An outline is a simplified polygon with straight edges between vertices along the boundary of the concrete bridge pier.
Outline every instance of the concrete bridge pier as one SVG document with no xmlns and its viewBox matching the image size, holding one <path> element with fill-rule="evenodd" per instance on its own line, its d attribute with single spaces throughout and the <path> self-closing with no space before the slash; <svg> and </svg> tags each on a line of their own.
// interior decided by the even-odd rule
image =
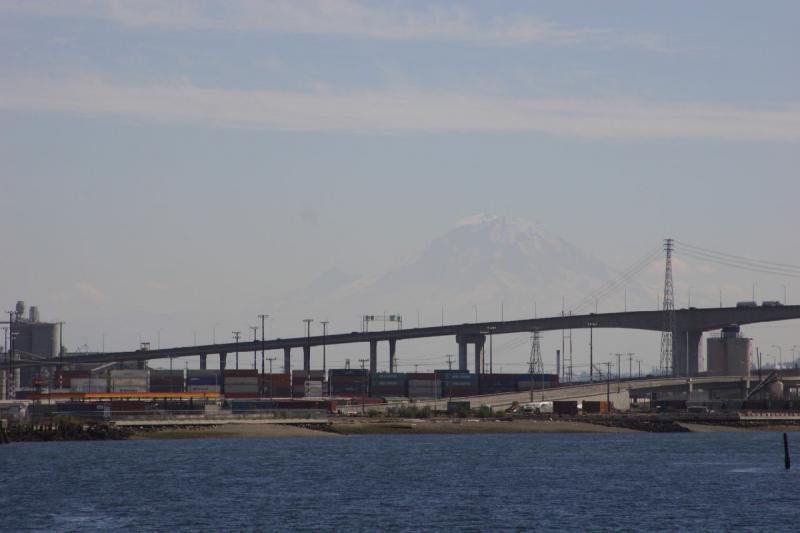
<svg viewBox="0 0 800 533">
<path fill-rule="evenodd" d="M 468 371 L 467 358 L 467 342 L 458 340 L 458 336 L 457 335 L 458 351 L 458 369 L 461 371 Z"/>
<path fill-rule="evenodd" d="M 283 374 L 291 374 L 291 347 L 284 347 L 284 353 Z"/>
<path fill-rule="evenodd" d="M 474 353 L 475 373 L 480 374 L 483 369 L 484 348 L 486 336 L 482 334 L 460 334 L 455 337 L 459 347 L 459 370 L 464 371 L 468 370 L 467 358 L 468 344 L 474 344 Z"/>
<path fill-rule="evenodd" d="M 200 369 L 204 370 L 207 369 L 207 354 L 201 354 L 200 356 L 200 360 L 199 365 L 200 363 Z"/>
<path fill-rule="evenodd" d="M 673 339 L 673 363 L 674 373 L 676 377 L 697 376 L 700 371 L 701 362 L 700 349 L 703 332 L 698 330 L 678 329 L 675 333 Z M 688 365 L 688 374 L 687 371 L 687 363 Z"/>
<path fill-rule="evenodd" d="M 479 374 L 483 373 L 484 365 L 484 353 L 485 337 L 481 335 L 481 339 L 476 341 L 474 345 L 475 374 Z"/>
<path fill-rule="evenodd" d="M 310 369 L 310 365 L 311 347 L 310 345 L 303 345 L 303 369 L 307 375 Z"/>
<path fill-rule="evenodd" d="M 393 373 L 396 372 L 396 363 L 395 359 L 396 353 L 396 339 L 389 339 L 389 371 Z"/>
<path fill-rule="evenodd" d="M 373 374 L 377 372 L 377 340 L 369 340 L 369 373 Z"/>
<path fill-rule="evenodd" d="M 224 395 L 225 393 L 225 371 L 227 360 L 227 353 L 222 351 L 219 355 L 220 359 L 219 370 L 219 380 L 220 393 Z"/>
</svg>

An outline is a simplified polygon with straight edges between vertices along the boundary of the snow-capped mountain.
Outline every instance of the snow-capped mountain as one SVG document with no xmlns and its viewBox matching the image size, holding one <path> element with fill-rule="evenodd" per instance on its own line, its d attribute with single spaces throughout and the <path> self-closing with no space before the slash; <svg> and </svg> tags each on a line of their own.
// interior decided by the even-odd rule
<svg viewBox="0 0 800 533">
<path fill-rule="evenodd" d="M 417 256 L 380 275 L 372 277 L 353 276 L 334 269 L 324 273 L 305 288 L 287 295 L 285 303 L 289 305 L 301 303 L 323 313 L 335 309 L 338 314 L 380 313 L 384 311 L 404 313 L 407 326 L 415 325 L 417 313 L 423 312 L 423 322 L 430 324 L 439 321 L 442 305 L 447 309 L 446 322 L 473 320 L 476 310 L 480 320 L 498 320 L 503 312 L 505 319 L 531 317 L 537 307 L 540 315 L 560 313 L 563 299 L 568 308 L 614 277 L 614 272 L 601 261 L 586 254 L 570 243 L 525 220 L 482 213 L 461 221 L 451 230 L 430 242 Z"/>
</svg>

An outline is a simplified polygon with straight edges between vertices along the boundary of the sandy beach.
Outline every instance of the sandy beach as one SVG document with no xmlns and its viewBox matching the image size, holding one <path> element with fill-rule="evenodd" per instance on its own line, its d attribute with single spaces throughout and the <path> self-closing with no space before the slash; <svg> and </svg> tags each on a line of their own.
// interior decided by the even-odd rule
<svg viewBox="0 0 800 533">
<path fill-rule="evenodd" d="M 249 423 L 206 426 L 165 427 L 142 429 L 135 429 L 131 438 L 139 440 L 150 439 L 230 438 L 297 437 L 338 437 L 343 435 L 414 434 L 457 434 L 528 433 L 611 433 L 634 432 L 634 430 L 596 425 L 583 422 L 522 420 L 513 421 L 477 420 L 413 420 L 334 420 L 324 428 L 317 429 L 272 423 L 266 424 Z"/>
</svg>

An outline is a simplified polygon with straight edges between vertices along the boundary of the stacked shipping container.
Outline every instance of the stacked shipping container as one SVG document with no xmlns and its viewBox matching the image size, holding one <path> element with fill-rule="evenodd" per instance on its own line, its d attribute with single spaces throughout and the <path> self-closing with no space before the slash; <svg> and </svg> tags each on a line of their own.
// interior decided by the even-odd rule
<svg viewBox="0 0 800 533">
<path fill-rule="evenodd" d="M 369 392 L 371 397 L 405 397 L 407 394 L 407 378 L 405 373 L 378 373 L 370 375 L 370 381 Z"/>
<path fill-rule="evenodd" d="M 265 397 L 284 398 L 291 398 L 292 394 L 291 385 L 291 378 L 289 374 L 264 374 L 260 376 L 262 389 Z"/>
<path fill-rule="evenodd" d="M 292 396 L 299 398 L 305 396 L 306 390 L 306 382 L 320 382 L 319 390 L 321 395 L 322 386 L 321 384 L 324 380 L 324 372 L 321 370 L 294 370 L 292 373 Z M 315 385 L 311 385 L 311 390 L 316 391 L 318 387 Z"/>
<path fill-rule="evenodd" d="M 224 373 L 224 386 L 225 398 L 256 398 L 259 394 L 259 382 L 257 370 L 253 369 L 251 370 L 226 370 Z"/>
<path fill-rule="evenodd" d="M 136 370 L 114 369 L 109 372 L 110 392 L 123 393 L 148 392 L 148 370 Z"/>
<path fill-rule="evenodd" d="M 150 369 L 149 388 L 150 392 L 184 392 L 184 370 L 162 370 Z"/>
<path fill-rule="evenodd" d="M 434 373 L 408 373 L 408 397 L 413 399 L 416 398 L 440 398 L 442 395 L 441 386 L 441 382 Z"/>
<path fill-rule="evenodd" d="M 220 391 L 219 376 L 219 371 L 213 370 L 187 370 L 186 381 L 186 388 L 187 392 L 200 392 L 219 393 Z"/>
<path fill-rule="evenodd" d="M 455 397 L 470 396 L 479 394 L 479 383 L 478 376 L 465 371 L 451 370 L 437 370 L 435 373 L 441 382 L 441 392 L 444 397 Z"/>
<path fill-rule="evenodd" d="M 91 376 L 89 371 L 80 371 L 76 370 L 70 371 L 66 370 L 56 371 L 54 378 L 54 387 L 58 389 L 70 389 L 72 385 L 72 379 L 76 378 L 79 379 L 89 379 Z"/>
<path fill-rule="evenodd" d="M 329 387 L 331 396 L 346 397 L 357 397 L 366 396 L 368 392 L 369 377 L 367 369 L 331 369 L 329 372 Z"/>
<path fill-rule="evenodd" d="M 482 374 L 479 381 L 480 385 L 480 394 L 490 394 L 530 390 L 531 386 L 535 389 L 548 388 L 558 385 L 558 376 L 555 374 Z"/>
</svg>

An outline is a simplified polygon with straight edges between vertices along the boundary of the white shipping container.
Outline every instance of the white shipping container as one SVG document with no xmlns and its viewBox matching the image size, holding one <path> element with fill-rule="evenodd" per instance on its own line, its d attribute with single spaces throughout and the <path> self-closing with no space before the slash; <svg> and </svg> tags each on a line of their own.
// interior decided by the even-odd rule
<svg viewBox="0 0 800 533">
<path fill-rule="evenodd" d="M 147 379 L 148 370 L 118 370 L 112 370 L 108 373 L 112 379 L 128 378 L 141 379 Z"/>
<path fill-rule="evenodd" d="M 70 387 L 73 392 L 88 393 L 107 392 L 107 380 L 102 378 L 74 378 L 70 380 Z"/>
<path fill-rule="evenodd" d="M 111 384 L 118 385 L 134 385 L 136 386 L 144 384 L 145 386 L 148 382 L 148 379 L 132 378 L 113 378 L 109 380 Z"/>
<path fill-rule="evenodd" d="M 322 381 L 305 381 L 304 397 L 319 398 L 323 396 L 322 387 Z"/>
</svg>

